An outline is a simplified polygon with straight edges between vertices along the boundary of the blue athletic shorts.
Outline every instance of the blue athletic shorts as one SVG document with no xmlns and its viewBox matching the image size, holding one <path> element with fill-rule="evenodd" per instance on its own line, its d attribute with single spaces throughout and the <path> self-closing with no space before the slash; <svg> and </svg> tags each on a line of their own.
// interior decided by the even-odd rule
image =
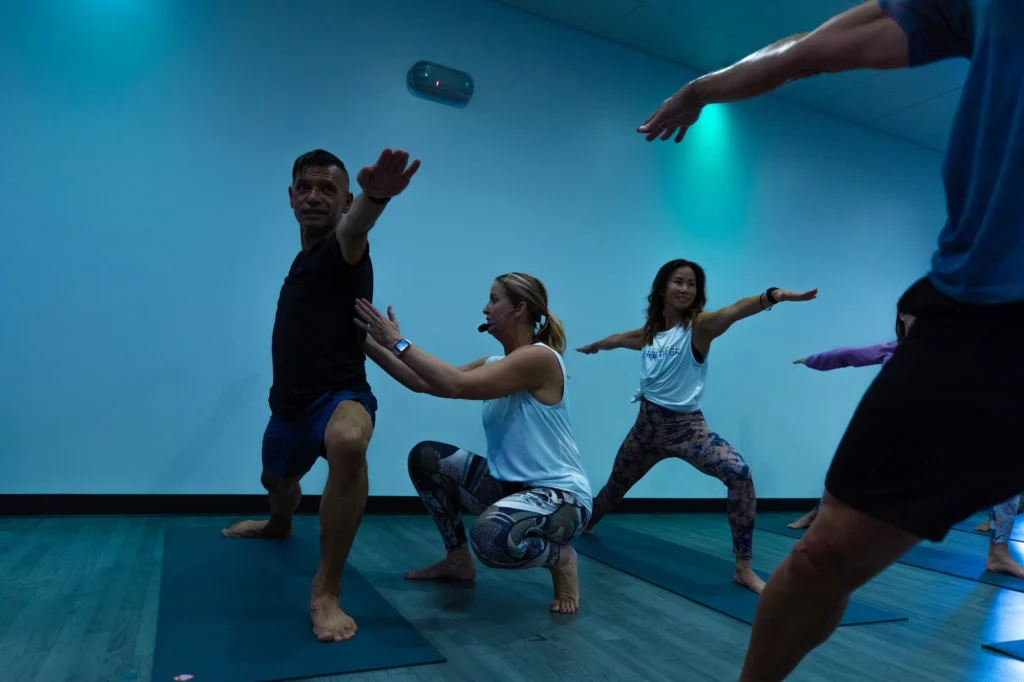
<svg viewBox="0 0 1024 682">
<path fill-rule="evenodd" d="M 377 402 L 372 393 L 339 391 L 324 394 L 295 418 L 287 420 L 275 414 L 270 417 L 263 439 L 262 458 L 264 473 L 280 477 L 303 476 L 312 468 L 318 458 L 325 454 L 324 433 L 327 425 L 336 408 L 340 403 L 351 400 L 359 402 L 365 407 L 375 425 Z"/>
</svg>

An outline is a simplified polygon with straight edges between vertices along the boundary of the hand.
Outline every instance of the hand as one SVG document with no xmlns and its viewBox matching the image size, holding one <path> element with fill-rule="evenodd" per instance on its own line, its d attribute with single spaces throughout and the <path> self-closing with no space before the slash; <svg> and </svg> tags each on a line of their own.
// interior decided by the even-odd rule
<svg viewBox="0 0 1024 682">
<path fill-rule="evenodd" d="M 402 338 L 397 320 L 390 305 L 388 309 L 388 318 L 385 318 L 368 300 L 360 298 L 355 301 L 355 309 L 358 317 L 354 319 L 357 325 L 366 330 L 367 334 L 378 344 L 387 349 L 392 349 L 397 342 Z"/>
<path fill-rule="evenodd" d="M 388 199 L 398 195 L 407 187 L 412 177 L 420 167 L 420 160 L 416 159 L 410 165 L 408 152 L 386 148 L 382 152 L 376 163 L 372 166 L 362 168 L 357 175 L 357 181 L 366 196 L 381 199 Z"/>
<path fill-rule="evenodd" d="M 806 358 L 802 358 L 793 361 L 793 364 L 797 364 L 804 365 L 806 364 Z"/>
<path fill-rule="evenodd" d="M 637 128 L 637 132 L 645 135 L 648 142 L 652 141 L 660 136 L 660 140 L 667 140 L 678 130 L 675 142 L 680 143 L 688 129 L 696 123 L 702 110 L 703 106 L 695 92 L 688 84 L 665 100 L 652 115 Z"/>
<path fill-rule="evenodd" d="M 585 354 L 594 354 L 598 353 L 600 349 L 597 342 L 595 342 L 576 349 L 576 351 Z"/>
<path fill-rule="evenodd" d="M 816 288 L 805 292 L 797 292 L 789 290 L 777 290 L 771 293 L 779 302 L 789 301 L 790 302 L 798 302 L 809 301 L 816 298 L 818 291 Z"/>
</svg>

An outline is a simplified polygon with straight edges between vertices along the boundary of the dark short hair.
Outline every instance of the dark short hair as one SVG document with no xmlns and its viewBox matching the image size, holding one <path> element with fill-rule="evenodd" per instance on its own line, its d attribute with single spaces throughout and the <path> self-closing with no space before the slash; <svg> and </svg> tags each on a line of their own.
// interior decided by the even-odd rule
<svg viewBox="0 0 1024 682">
<path fill-rule="evenodd" d="M 321 149 L 317 149 L 303 154 L 297 158 L 293 165 L 292 178 L 293 183 L 297 178 L 306 168 L 313 167 L 338 167 L 347 177 L 347 170 L 344 164 L 339 158 L 327 151 Z"/>
</svg>

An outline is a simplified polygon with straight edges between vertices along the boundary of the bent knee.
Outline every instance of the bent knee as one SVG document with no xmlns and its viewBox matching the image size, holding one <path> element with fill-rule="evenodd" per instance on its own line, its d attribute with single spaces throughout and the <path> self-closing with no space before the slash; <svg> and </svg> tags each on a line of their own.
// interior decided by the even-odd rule
<svg viewBox="0 0 1024 682">
<path fill-rule="evenodd" d="M 487 522 L 486 517 L 487 511 L 469 529 L 469 540 L 473 551 L 482 564 L 491 568 L 501 568 L 505 562 L 501 559 L 507 555 L 506 543 L 507 539 L 507 532 L 502 532 L 501 528 L 492 523 Z"/>
<path fill-rule="evenodd" d="M 358 426 L 342 423 L 335 425 L 329 425 L 324 434 L 324 448 L 325 456 L 331 466 L 352 467 L 366 467 L 366 453 L 370 438 L 370 433 Z"/>
<path fill-rule="evenodd" d="M 841 547 L 833 540 L 821 537 L 816 537 L 808 535 L 801 539 L 794 547 L 789 559 L 789 571 L 791 578 L 802 583 L 810 583 L 819 581 L 823 579 L 835 579 L 841 575 L 844 563 L 842 559 L 843 553 Z"/>
<path fill-rule="evenodd" d="M 435 441 L 421 441 L 412 447 L 409 453 L 407 462 L 409 475 L 412 479 L 423 473 L 429 471 L 435 471 L 439 469 L 439 465 L 440 455 L 437 450 Z"/>
</svg>

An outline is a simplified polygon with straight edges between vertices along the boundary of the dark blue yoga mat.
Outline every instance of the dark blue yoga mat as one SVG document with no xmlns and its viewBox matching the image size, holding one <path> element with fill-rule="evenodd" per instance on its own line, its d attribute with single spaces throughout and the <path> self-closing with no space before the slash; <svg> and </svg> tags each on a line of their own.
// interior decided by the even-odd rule
<svg viewBox="0 0 1024 682">
<path fill-rule="evenodd" d="M 968 555 L 944 549 L 939 543 L 923 542 L 912 548 L 899 559 L 897 563 L 1020 592 L 1024 592 L 1024 580 L 1006 575 L 989 572 L 985 568 L 987 548 L 977 555 Z M 797 518 L 783 515 L 758 515 L 755 529 L 796 538 L 801 538 L 805 531 L 786 528 L 786 524 Z"/>
<path fill-rule="evenodd" d="M 1016 640 L 1012 641 L 1008 641 L 995 643 L 983 644 L 983 648 L 1000 653 L 1024 661 L 1024 640 Z"/>
<path fill-rule="evenodd" d="M 219 529 L 210 527 L 172 528 L 166 534 L 152 682 L 172 682 L 178 675 L 192 675 L 193 682 L 270 682 L 442 662 L 446 659 L 354 568 L 346 564 L 343 576 L 341 604 L 358 625 L 358 633 L 350 641 L 326 644 L 318 642 L 311 628 L 308 609 L 310 584 L 319 564 L 318 527 L 314 524 L 299 524 L 294 537 L 283 541 L 222 538 Z"/>
<path fill-rule="evenodd" d="M 599 527 L 593 536 L 582 536 L 572 542 L 579 554 L 601 562 L 695 602 L 748 624 L 752 625 L 759 597 L 749 590 L 733 583 L 734 562 L 709 555 L 694 549 L 640 533 L 623 530 L 606 523 Z M 841 626 L 908 620 L 904 616 L 851 600 L 841 622 Z M 757 570 L 758 575 L 767 581 L 769 574 Z"/>
</svg>

